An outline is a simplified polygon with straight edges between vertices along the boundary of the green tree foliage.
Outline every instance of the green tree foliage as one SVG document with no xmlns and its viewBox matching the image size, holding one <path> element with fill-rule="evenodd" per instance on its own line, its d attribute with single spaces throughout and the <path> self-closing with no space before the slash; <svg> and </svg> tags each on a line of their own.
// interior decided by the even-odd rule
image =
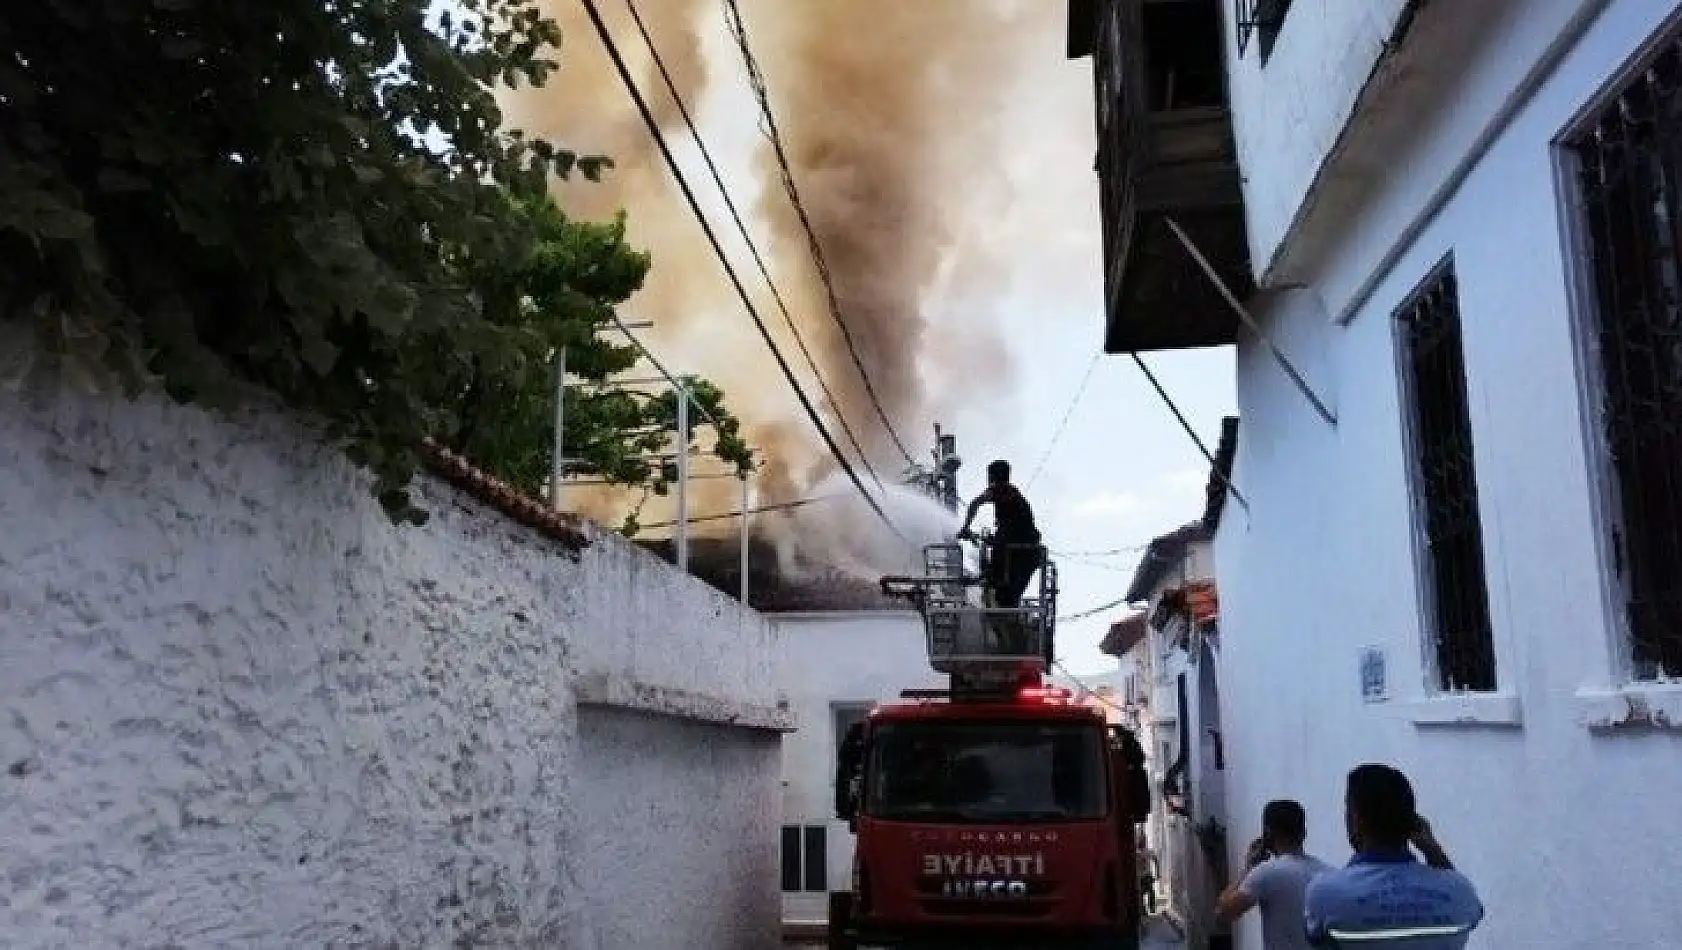
<svg viewBox="0 0 1682 950">
<path fill-rule="evenodd" d="M 30 0 L 0 14 L 0 318 L 29 320 L 70 370 L 88 379 L 161 384 L 177 399 L 221 406 L 251 382 L 327 422 L 353 458 L 376 473 L 381 500 L 395 517 L 420 520 L 406 493 L 421 436 L 432 435 L 529 490 L 547 462 L 549 355 L 562 342 L 576 348 L 585 377 L 627 366 L 628 353 L 590 339 L 611 308 L 639 287 L 649 261 L 624 245 L 623 223 L 570 223 L 546 198 L 552 177 L 579 173 L 596 180 L 609 163 L 506 130 L 493 96 L 497 87 L 547 81 L 560 35 L 533 0 L 463 0 L 429 23 L 427 0 Z M 637 467 L 636 457 L 665 416 L 661 401 L 633 407 L 611 395 L 581 395 L 577 438 L 592 466 L 611 478 L 659 486 L 662 472 Z M 746 466 L 735 422 L 720 411 L 720 454 Z"/>
<path fill-rule="evenodd" d="M 524 216 L 537 228 L 535 248 L 521 267 L 477 274 L 474 283 L 508 295 L 511 304 L 501 312 L 518 336 L 519 367 L 552 367 L 557 347 L 565 346 L 568 372 L 586 383 L 568 385 L 565 402 L 566 456 L 577 461 L 570 469 L 665 495 L 676 476 L 674 462 L 657 460 L 671 450 L 676 428 L 677 395 L 669 389 L 646 392 L 602 388 L 599 384 L 637 364 L 636 348 L 599 332 L 612 326 L 613 308 L 639 289 L 650 265 L 648 255 L 626 245 L 624 216 L 607 223 L 573 222 L 545 196 L 522 201 Z M 495 460 L 496 474 L 531 494 L 541 493 L 551 471 L 554 412 L 552 371 L 505 373 L 467 365 L 457 377 L 440 379 L 439 402 L 460 399 L 453 415 L 460 423 L 451 443 L 460 453 L 476 459 Z M 713 433 L 712 453 L 744 473 L 751 468 L 753 456 L 740 434 L 740 422 L 724 408 L 721 390 L 702 379 L 683 380 L 692 398 L 692 434 L 708 427 Z"/>
</svg>

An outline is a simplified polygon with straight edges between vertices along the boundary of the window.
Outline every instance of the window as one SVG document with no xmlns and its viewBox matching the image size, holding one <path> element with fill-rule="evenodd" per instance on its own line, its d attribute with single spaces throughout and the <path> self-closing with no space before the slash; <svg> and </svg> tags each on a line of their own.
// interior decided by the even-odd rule
<svg viewBox="0 0 1682 950">
<path fill-rule="evenodd" d="M 1218 0 L 1183 0 L 1179 2 L 1142 4 L 1139 22 L 1145 57 L 1144 83 L 1145 107 L 1150 113 L 1225 106 L 1226 101 L 1225 71 L 1223 62 L 1220 8 Z"/>
<path fill-rule="evenodd" d="M 1437 688 L 1444 692 L 1493 691 L 1496 685 L 1494 643 L 1488 605 L 1482 535 L 1466 386 L 1456 279 L 1452 262 L 1444 262 L 1398 312 L 1398 332 L 1410 447 L 1416 524 L 1423 541 L 1420 567 L 1424 590 L 1426 628 Z"/>
<path fill-rule="evenodd" d="M 866 812 L 881 819 L 954 822 L 1051 821 L 1100 817 L 1105 812 L 1105 736 L 1099 727 L 1085 724 L 1002 721 L 953 723 L 897 723 L 878 726 L 873 735 Z"/>
<path fill-rule="evenodd" d="M 1291 0 L 1234 0 L 1234 15 L 1239 55 L 1242 59 L 1252 34 L 1257 39 L 1260 59 L 1265 66 L 1291 5 Z"/>
<path fill-rule="evenodd" d="M 1682 194 L 1678 190 L 1682 177 L 1682 51 L 1674 39 L 1595 117 L 1586 131 L 1566 144 L 1576 160 L 1593 295 L 1591 332 L 1599 354 L 1596 366 L 1601 452 L 1607 477 L 1610 566 L 1620 594 L 1631 672 L 1638 681 L 1682 677 L 1682 275 Z"/>
<path fill-rule="evenodd" d="M 827 877 L 828 856 L 827 847 L 827 827 L 821 826 L 784 825 L 781 830 L 781 883 L 783 892 L 828 892 Z"/>
</svg>

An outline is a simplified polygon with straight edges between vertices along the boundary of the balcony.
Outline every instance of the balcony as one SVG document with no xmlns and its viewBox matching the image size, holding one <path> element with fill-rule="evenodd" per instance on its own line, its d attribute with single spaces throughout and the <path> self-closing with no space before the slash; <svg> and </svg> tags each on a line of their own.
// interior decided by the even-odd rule
<svg viewBox="0 0 1682 950">
<path fill-rule="evenodd" d="M 1093 57 L 1105 276 L 1106 316 L 1105 351 L 1115 353 L 1199 347 L 1234 343 L 1239 322 L 1214 283 L 1166 223 L 1171 217 L 1185 232 L 1231 291 L 1243 299 L 1253 291 L 1240 178 L 1226 91 L 1219 0 L 1069 0 L 1068 57 Z"/>
</svg>

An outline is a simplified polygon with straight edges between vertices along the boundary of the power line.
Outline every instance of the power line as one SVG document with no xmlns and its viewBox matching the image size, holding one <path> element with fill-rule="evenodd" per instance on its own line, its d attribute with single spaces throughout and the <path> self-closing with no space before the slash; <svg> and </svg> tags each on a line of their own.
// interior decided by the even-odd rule
<svg viewBox="0 0 1682 950">
<path fill-rule="evenodd" d="M 1155 376 L 1149 369 L 1137 352 L 1131 352 L 1130 356 L 1209 464 L 1213 475 L 1219 478 L 1227 490 L 1229 490 L 1247 513 L 1250 505 L 1227 476 L 1221 473 L 1220 467 L 1201 439 Z"/>
<path fill-rule="evenodd" d="M 679 113 L 724 201 L 726 207 L 749 251 L 809 368 L 834 412 L 836 420 L 856 452 L 862 465 L 880 490 L 886 490 L 854 432 L 844 417 L 840 404 L 829 387 L 798 329 L 790 311 L 743 219 L 696 125 L 678 88 L 633 0 L 626 0 L 626 6 Z"/>
<path fill-rule="evenodd" d="M 1056 622 L 1060 623 L 1081 620 L 1126 604 L 1126 597 L 1118 599 L 1077 613 L 1058 617 Z"/>
<path fill-rule="evenodd" d="M 1076 683 L 1086 694 L 1101 704 L 1124 714 L 1131 714 L 1131 710 L 1122 705 L 1118 705 L 1108 698 L 1099 694 L 1081 678 L 1071 673 L 1061 660 L 1053 661 L 1053 666 L 1065 676 Z"/>
<path fill-rule="evenodd" d="M 788 502 L 769 504 L 749 509 L 747 514 L 756 514 L 788 510 L 842 497 L 842 495 L 831 494 L 800 499 Z M 742 516 L 742 512 L 729 512 L 718 514 L 688 518 L 689 523 L 735 520 Z M 679 523 L 674 520 L 639 525 L 641 528 L 648 529 L 674 527 Z"/>
<path fill-rule="evenodd" d="M 1023 487 L 1030 487 L 1042 472 L 1054 449 L 1063 434 L 1075 408 L 1080 404 L 1102 352 L 1097 349 L 1089 361 L 1084 374 L 1075 392 L 1036 467 Z"/>
<path fill-rule="evenodd" d="M 730 261 L 675 158 L 658 123 L 636 83 L 601 15 L 595 0 L 582 0 L 585 10 L 628 93 L 631 97 L 686 201 L 738 296 L 807 416 L 844 472 L 876 514 L 896 536 L 906 543 L 910 543 L 870 493 L 822 420 L 778 347 Z"/>
<path fill-rule="evenodd" d="M 892 441 L 908 465 L 916 464 L 885 411 L 843 317 L 831 274 L 821 245 L 799 192 L 769 98 L 768 89 L 747 35 L 745 25 L 735 0 L 725 0 L 726 18 L 742 55 L 752 90 L 759 105 L 767 137 L 772 144 L 782 177 L 784 187 L 808 240 L 815 267 L 824 286 L 831 315 L 837 324 L 852 360 L 862 379 L 866 393 Z"/>
<path fill-rule="evenodd" d="M 1054 556 L 1067 557 L 1080 558 L 1124 556 L 1142 552 L 1149 548 L 1150 543 L 1100 550 L 1066 552 L 1068 551 L 1053 551 Z"/>
</svg>

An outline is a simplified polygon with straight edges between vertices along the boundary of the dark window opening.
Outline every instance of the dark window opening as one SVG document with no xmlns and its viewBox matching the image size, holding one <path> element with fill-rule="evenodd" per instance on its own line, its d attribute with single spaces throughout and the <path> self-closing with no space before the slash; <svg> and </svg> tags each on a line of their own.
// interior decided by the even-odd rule
<svg viewBox="0 0 1682 950">
<path fill-rule="evenodd" d="M 801 832 L 800 826 L 790 826 L 786 825 L 781 827 L 781 889 L 785 892 L 797 892 L 802 889 Z"/>
<path fill-rule="evenodd" d="M 1591 129 L 1569 144 L 1577 157 L 1594 294 L 1602 406 L 1599 414 L 1612 491 L 1610 553 L 1621 592 L 1633 674 L 1636 679 L 1682 678 L 1682 275 L 1682 86 L 1682 40 L 1673 39 L 1597 118 Z"/>
<path fill-rule="evenodd" d="M 1222 107 L 1226 104 L 1219 8 L 1215 0 L 1160 0 L 1143 4 L 1142 24 L 1146 64 L 1146 109 L 1153 112 L 1206 107 Z"/>
<path fill-rule="evenodd" d="M 1252 37 L 1256 38 L 1260 59 L 1264 65 L 1270 56 L 1293 0 L 1234 0 L 1234 21 L 1237 34 L 1238 54 L 1242 58 Z"/>
<path fill-rule="evenodd" d="M 1489 611 L 1481 525 L 1468 403 L 1456 278 L 1451 264 L 1440 268 L 1399 313 L 1403 371 L 1407 391 L 1418 523 L 1424 536 L 1423 571 L 1426 579 L 1427 627 L 1434 654 L 1438 687 L 1445 692 L 1493 691 L 1496 684 L 1494 645 Z"/>
<path fill-rule="evenodd" d="M 823 826 L 807 826 L 804 830 L 804 890 L 811 892 L 827 892 L 827 866 L 828 862 L 827 841 L 827 828 Z"/>
<path fill-rule="evenodd" d="M 872 735 L 866 811 L 881 819 L 965 823 L 1053 821 L 1096 818 L 1105 814 L 1105 740 L 1101 729 L 1092 725 L 1003 721 L 982 723 L 896 723 L 879 726 Z"/>
<path fill-rule="evenodd" d="M 781 827 L 781 889 L 785 892 L 828 892 L 827 869 L 828 865 L 827 830 L 826 826 L 808 826 L 786 825 Z"/>
</svg>

